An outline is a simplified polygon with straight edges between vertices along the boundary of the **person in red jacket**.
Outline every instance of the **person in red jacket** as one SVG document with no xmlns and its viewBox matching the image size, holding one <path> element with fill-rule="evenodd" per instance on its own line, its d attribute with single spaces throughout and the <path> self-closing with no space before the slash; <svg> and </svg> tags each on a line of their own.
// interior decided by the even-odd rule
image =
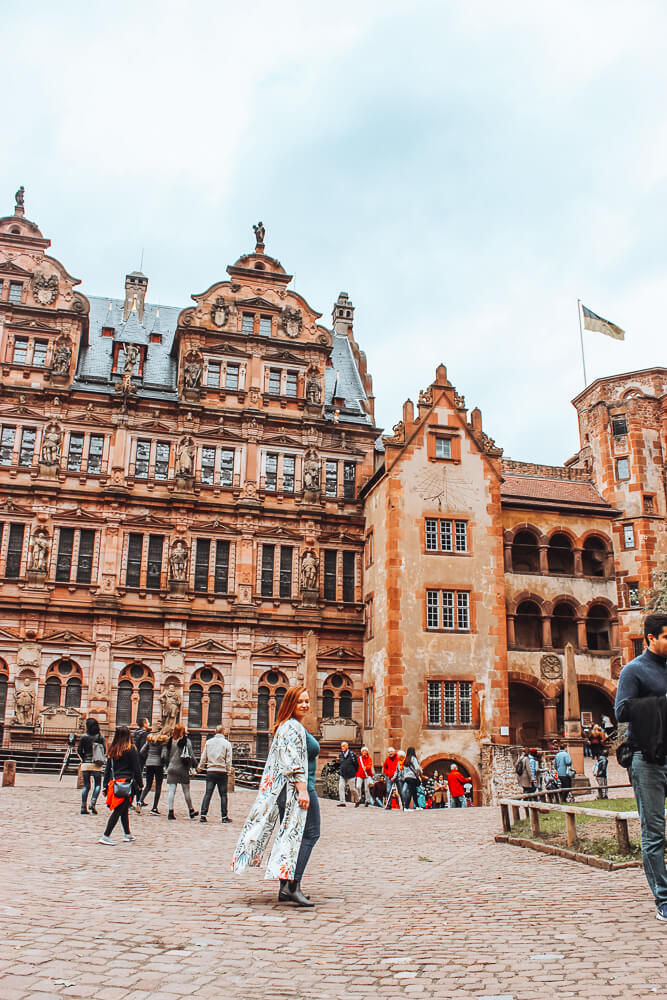
<svg viewBox="0 0 667 1000">
<path fill-rule="evenodd" d="M 384 762 L 383 769 L 383 773 L 385 777 L 386 793 L 388 798 L 390 795 L 394 777 L 398 766 L 398 757 L 395 748 L 390 746 L 388 749 L 388 754 Z"/>
<path fill-rule="evenodd" d="M 358 766 L 356 776 L 357 801 L 354 808 L 357 808 L 361 803 L 361 793 L 363 789 L 365 793 L 365 803 L 366 807 L 372 804 L 371 786 L 373 782 L 374 765 L 367 746 L 362 746 L 361 751 L 358 757 Z"/>
<path fill-rule="evenodd" d="M 452 764 L 447 775 L 447 782 L 451 799 L 451 807 L 466 807 L 465 785 L 466 779 L 464 775 L 459 771 L 456 764 Z"/>
</svg>

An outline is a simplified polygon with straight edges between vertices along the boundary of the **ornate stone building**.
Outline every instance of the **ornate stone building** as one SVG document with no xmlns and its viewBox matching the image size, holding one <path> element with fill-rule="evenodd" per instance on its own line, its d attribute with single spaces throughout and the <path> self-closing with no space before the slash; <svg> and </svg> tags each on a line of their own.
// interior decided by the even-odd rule
<svg viewBox="0 0 667 1000">
<path fill-rule="evenodd" d="M 320 323 L 321 315 L 289 287 L 291 276 L 265 250 L 263 225 L 255 227 L 256 245 L 186 309 L 153 305 L 148 298 L 148 279 L 138 271 L 127 274 L 123 298 L 84 296 L 63 266 L 45 252 L 51 244 L 25 216 L 21 189 L 13 215 L 0 219 L 0 493 L 3 626 L 0 632 L 0 714 L 5 743 L 74 728 L 79 715 L 94 714 L 108 725 L 180 716 L 197 736 L 222 721 L 241 750 L 263 753 L 280 699 L 289 684 L 301 679 L 310 689 L 315 725 L 326 719 L 324 739 L 345 733 L 356 739 L 362 719 L 363 621 L 362 582 L 363 513 L 358 489 L 373 472 L 374 417 L 371 381 L 353 335 L 353 305 L 343 292 L 334 306 L 332 330 Z"/>
<path fill-rule="evenodd" d="M 507 749 L 511 744 L 540 745 L 562 731 L 565 645 L 573 645 L 582 716 L 611 715 L 620 666 L 641 649 L 642 602 L 654 568 L 666 566 L 667 542 L 665 501 L 667 436 L 665 369 L 656 369 L 596 381 L 574 400 L 581 427 L 581 451 L 561 468 L 507 460 L 483 431 L 480 410 L 470 412 L 440 365 L 433 383 L 419 397 L 417 416 L 409 399 L 392 437 L 385 437 L 373 479 L 365 486 L 366 540 L 364 592 L 368 622 L 365 649 L 365 740 L 374 747 L 415 745 L 429 771 L 456 761 L 472 776 L 478 802 L 506 781 L 515 781 Z"/>
</svg>

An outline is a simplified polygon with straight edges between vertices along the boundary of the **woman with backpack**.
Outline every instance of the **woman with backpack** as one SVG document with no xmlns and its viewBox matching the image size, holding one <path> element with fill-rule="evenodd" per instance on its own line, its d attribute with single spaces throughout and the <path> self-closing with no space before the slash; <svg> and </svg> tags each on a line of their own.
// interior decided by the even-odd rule
<svg viewBox="0 0 667 1000">
<path fill-rule="evenodd" d="M 146 774 L 146 782 L 139 804 L 143 806 L 155 782 L 155 789 L 151 814 L 159 815 L 158 807 L 164 775 L 164 767 L 167 762 L 166 750 L 167 738 L 160 730 L 159 726 L 148 735 L 140 752 L 140 756 L 145 766 Z"/>
<path fill-rule="evenodd" d="M 107 805 L 111 810 L 111 815 L 99 843 L 110 846 L 115 846 L 115 841 L 111 840 L 111 833 L 120 819 L 124 834 L 124 842 L 131 842 L 136 838 L 130 833 L 129 818 L 129 811 L 133 795 L 140 793 L 143 783 L 139 756 L 127 726 L 121 726 L 116 729 L 112 743 L 109 748 L 103 782 Z"/>
<path fill-rule="evenodd" d="M 185 800 L 189 810 L 190 819 L 193 819 L 200 814 L 194 809 L 190 792 L 190 769 L 195 766 L 195 758 L 193 748 L 190 740 L 183 725 L 178 724 L 174 728 L 166 747 L 168 798 L 168 820 L 175 820 L 174 803 L 177 785 L 181 786 Z"/>
<path fill-rule="evenodd" d="M 422 775 L 422 770 L 416 755 L 415 747 L 410 746 L 407 750 L 401 771 L 402 788 L 401 789 L 404 809 L 413 808 L 417 808 L 417 791 Z"/>
<path fill-rule="evenodd" d="M 106 760 L 105 743 L 101 734 L 98 720 L 89 717 L 86 721 L 86 731 L 79 739 L 77 751 L 81 761 L 81 771 L 83 782 L 81 797 L 81 814 L 97 814 L 96 803 L 100 793 L 102 774 Z M 89 811 L 87 804 L 92 784 L 93 788 Z"/>
</svg>

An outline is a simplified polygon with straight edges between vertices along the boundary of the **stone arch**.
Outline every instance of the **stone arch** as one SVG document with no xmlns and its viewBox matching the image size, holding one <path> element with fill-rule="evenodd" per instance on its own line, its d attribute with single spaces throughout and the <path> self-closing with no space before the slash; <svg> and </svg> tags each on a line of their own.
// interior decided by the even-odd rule
<svg viewBox="0 0 667 1000">
<path fill-rule="evenodd" d="M 420 762 L 422 769 L 426 774 L 433 770 L 442 770 L 439 768 L 434 768 L 433 765 L 441 761 L 444 763 L 455 763 L 461 766 L 462 769 L 471 779 L 473 787 L 473 803 L 476 807 L 482 804 L 481 795 L 481 779 L 478 769 L 467 759 L 455 753 L 441 752 L 442 753 L 433 754 L 421 760 Z"/>
<path fill-rule="evenodd" d="M 514 526 L 513 528 L 505 529 L 504 534 L 504 538 L 506 542 L 512 543 L 517 533 L 525 530 L 533 532 L 536 536 L 538 540 L 538 543 L 543 543 L 547 540 L 544 532 L 533 523 L 524 522 Z"/>
<path fill-rule="evenodd" d="M 50 708 L 64 707 L 80 710 L 81 706 L 83 683 L 83 672 L 81 666 L 69 656 L 61 656 L 52 662 L 47 669 L 43 693 L 43 708 Z"/>
<path fill-rule="evenodd" d="M 582 561 L 583 576 L 594 576 L 600 578 L 606 578 L 610 576 L 613 568 L 611 564 L 613 553 L 613 546 L 609 537 L 599 530 L 590 530 L 581 537 Z"/>
<path fill-rule="evenodd" d="M 507 600 L 506 606 L 508 614 L 516 614 L 516 610 L 519 605 L 525 601 L 531 601 L 537 604 L 543 613 L 546 603 L 544 598 L 531 591 L 525 590 Z"/>
<path fill-rule="evenodd" d="M 276 667 L 271 667 L 259 677 L 257 691 L 256 728 L 256 753 L 258 757 L 264 757 L 268 752 L 271 731 L 284 696 L 290 684 L 286 674 Z"/>
<path fill-rule="evenodd" d="M 224 691 L 224 679 L 220 671 L 215 668 L 205 666 L 197 669 L 192 673 L 188 685 L 188 697 L 187 726 L 188 730 L 201 729 L 213 729 L 222 722 L 222 702 Z"/>
<path fill-rule="evenodd" d="M 507 673 L 508 679 L 508 683 L 522 684 L 529 687 L 534 688 L 539 695 L 545 698 L 550 698 L 554 697 L 554 684 L 546 682 L 533 674 L 526 671 L 516 670 L 512 670 Z M 556 684 L 556 695 L 560 687 L 560 684 Z"/>
<path fill-rule="evenodd" d="M 540 547 L 544 542 L 544 537 L 541 531 L 532 525 L 516 526 L 511 543 L 511 562 L 512 572 L 517 573 L 536 574 L 540 572 Z"/>
<path fill-rule="evenodd" d="M 353 683 L 348 674 L 340 670 L 336 670 L 329 674 L 322 683 L 322 707 L 321 718 L 342 718 L 352 720 Z"/>
<path fill-rule="evenodd" d="M 573 576 L 575 572 L 575 561 L 574 550 L 577 544 L 575 537 L 569 529 L 555 528 L 548 534 L 546 555 L 549 574 Z"/>
<path fill-rule="evenodd" d="M 138 718 L 145 717 L 152 721 L 155 686 L 155 676 L 150 667 L 141 660 L 133 660 L 125 665 L 119 673 L 117 685 L 116 714 L 116 725 L 136 725 Z"/>
</svg>

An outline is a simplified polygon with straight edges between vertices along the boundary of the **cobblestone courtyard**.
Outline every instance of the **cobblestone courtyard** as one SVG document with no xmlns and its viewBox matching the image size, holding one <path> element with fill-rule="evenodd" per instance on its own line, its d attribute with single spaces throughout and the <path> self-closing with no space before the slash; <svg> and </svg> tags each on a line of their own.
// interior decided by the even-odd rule
<svg viewBox="0 0 667 1000">
<path fill-rule="evenodd" d="M 131 816 L 136 843 L 108 848 L 96 844 L 107 815 L 80 816 L 74 780 L 19 776 L 16 789 L 0 789 L 0 841 L 2 856 L 0 995 L 5 1000 L 43 1000 L 66 997 L 108 1000 L 177 1000 L 182 997 L 247 998 L 473 998 L 528 1000 L 557 997 L 640 998 L 666 995 L 665 949 L 667 928 L 657 922 L 641 870 L 607 873 L 492 842 L 499 823 L 497 808 L 400 814 L 371 809 L 337 809 L 334 802 L 322 802 L 323 834 L 303 884 L 319 904 L 311 911 L 276 903 L 276 886 L 254 872 L 240 878 L 229 873 L 229 859 L 252 794 L 241 790 L 231 797 L 232 826 L 220 826 L 214 801 L 207 826 L 187 820 L 183 800 L 177 800 L 177 823 L 168 823 L 165 817 Z M 202 785 L 193 786 L 196 806 L 201 799 Z"/>
</svg>

